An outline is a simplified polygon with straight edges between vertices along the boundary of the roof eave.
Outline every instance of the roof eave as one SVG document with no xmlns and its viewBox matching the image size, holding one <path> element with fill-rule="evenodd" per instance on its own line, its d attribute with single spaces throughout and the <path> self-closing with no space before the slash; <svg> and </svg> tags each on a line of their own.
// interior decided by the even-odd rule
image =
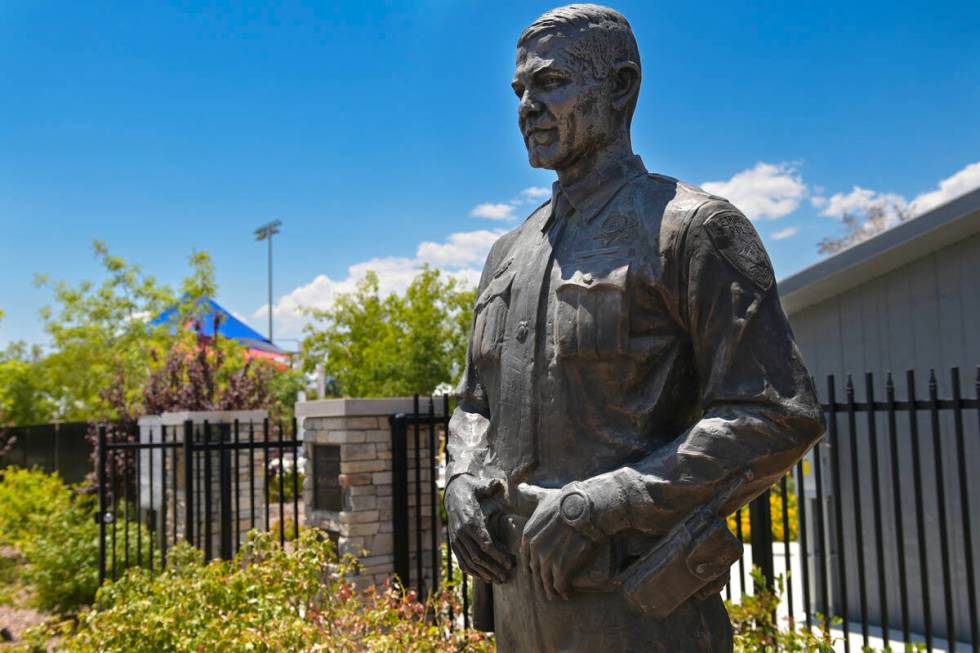
<svg viewBox="0 0 980 653">
<path fill-rule="evenodd" d="M 778 285 L 784 311 L 789 315 L 902 266 L 980 231 L 980 189 L 977 189 L 830 257 L 782 280 Z"/>
</svg>

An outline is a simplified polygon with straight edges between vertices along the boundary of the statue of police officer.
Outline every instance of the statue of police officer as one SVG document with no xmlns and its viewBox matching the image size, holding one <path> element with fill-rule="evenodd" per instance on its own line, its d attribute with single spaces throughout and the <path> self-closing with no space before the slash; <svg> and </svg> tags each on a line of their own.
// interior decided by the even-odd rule
<svg viewBox="0 0 980 653">
<path fill-rule="evenodd" d="M 520 34 L 513 88 L 519 100 L 519 124 L 532 166 L 557 171 L 551 198 L 493 246 L 482 273 L 459 405 L 451 419 L 446 497 L 451 544 L 462 568 L 475 578 L 502 653 L 732 651 L 731 625 L 719 593 L 742 549 L 722 519 L 768 488 L 814 444 L 824 431 L 818 402 L 778 297 L 771 263 L 750 221 L 729 202 L 676 179 L 648 172 L 631 148 L 630 125 L 641 82 L 640 55 L 629 23 L 619 12 L 597 5 L 571 5 L 546 12 Z"/>
</svg>

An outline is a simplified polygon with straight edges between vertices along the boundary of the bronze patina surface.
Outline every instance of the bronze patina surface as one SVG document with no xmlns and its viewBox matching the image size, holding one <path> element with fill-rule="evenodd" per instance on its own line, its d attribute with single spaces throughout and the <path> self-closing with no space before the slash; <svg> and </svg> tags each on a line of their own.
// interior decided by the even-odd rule
<svg viewBox="0 0 980 653">
<path fill-rule="evenodd" d="M 519 101 L 518 115 L 531 166 L 556 170 L 552 198 L 493 246 L 480 281 L 466 369 L 450 430 L 446 500 L 452 545 L 464 570 L 480 580 L 478 603 L 490 610 L 501 653 L 592 651 L 731 651 L 732 631 L 719 591 L 742 548 L 724 525 L 723 518 L 773 484 L 824 432 L 818 402 L 779 301 L 770 260 L 751 222 L 731 203 L 671 177 L 649 173 L 631 147 L 630 124 L 641 81 L 640 57 L 630 26 L 620 13 L 595 5 L 572 5 L 547 12 L 520 34 L 513 87 Z"/>
</svg>

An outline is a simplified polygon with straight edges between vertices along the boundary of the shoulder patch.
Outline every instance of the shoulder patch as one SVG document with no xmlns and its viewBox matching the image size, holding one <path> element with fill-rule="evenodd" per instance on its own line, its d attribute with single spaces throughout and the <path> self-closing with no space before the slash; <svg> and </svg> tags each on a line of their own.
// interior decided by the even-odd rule
<svg viewBox="0 0 980 653">
<path fill-rule="evenodd" d="M 713 216 L 706 221 L 704 225 L 715 247 L 725 259 L 764 292 L 772 287 L 774 279 L 771 263 L 758 235 L 751 223 L 745 216 L 735 212 L 727 212 Z"/>
</svg>

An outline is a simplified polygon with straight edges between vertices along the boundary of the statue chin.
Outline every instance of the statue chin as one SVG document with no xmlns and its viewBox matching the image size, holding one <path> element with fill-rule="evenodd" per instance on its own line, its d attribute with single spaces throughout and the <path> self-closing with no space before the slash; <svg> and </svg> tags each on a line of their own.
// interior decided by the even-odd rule
<svg viewBox="0 0 980 653">
<path fill-rule="evenodd" d="M 552 170 L 557 170 L 561 168 L 563 162 L 569 157 L 563 157 L 545 154 L 545 153 L 528 150 L 528 157 L 529 165 L 534 168 Z"/>
</svg>

